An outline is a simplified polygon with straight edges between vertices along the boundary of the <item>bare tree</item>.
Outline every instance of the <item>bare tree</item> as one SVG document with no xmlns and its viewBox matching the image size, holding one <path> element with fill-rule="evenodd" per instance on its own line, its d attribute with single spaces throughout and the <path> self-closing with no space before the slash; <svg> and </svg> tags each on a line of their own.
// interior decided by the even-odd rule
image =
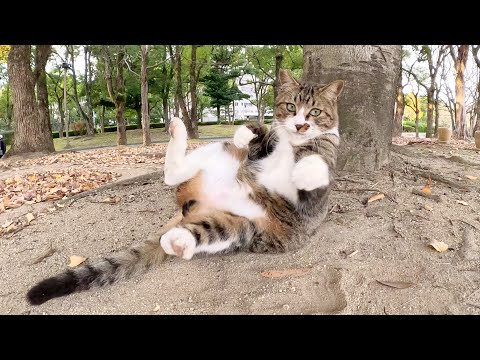
<svg viewBox="0 0 480 360">
<path fill-rule="evenodd" d="M 443 46 L 435 47 L 436 46 L 422 45 L 421 52 L 425 59 L 427 60 L 429 72 L 430 82 L 429 86 L 426 88 L 427 92 L 427 126 L 426 137 L 429 138 L 433 137 L 434 133 L 433 120 L 433 115 L 435 104 L 435 93 L 438 92 L 437 85 L 437 78 L 438 72 L 447 54 L 447 46 Z"/>
<path fill-rule="evenodd" d="M 124 75 L 123 74 L 125 63 L 124 59 L 126 51 L 125 45 L 118 45 L 115 50 L 112 45 L 102 45 L 102 56 L 105 69 L 105 78 L 108 92 L 112 102 L 115 104 L 116 111 L 117 133 L 117 145 L 127 145 L 126 128 L 126 122 L 124 117 L 126 96 L 125 91 Z"/>
<path fill-rule="evenodd" d="M 455 91 L 455 119 L 456 125 L 455 134 L 460 139 L 464 139 L 468 137 L 466 129 L 466 119 L 465 96 L 465 80 L 464 78 L 466 63 L 468 59 L 469 45 L 449 45 L 450 54 L 454 62 L 456 72 Z"/>
<path fill-rule="evenodd" d="M 13 96 L 13 113 L 15 120 L 15 131 L 12 145 L 5 156 L 9 156 L 31 152 L 51 152 L 55 151 L 53 141 L 49 116 L 48 95 L 46 84 L 46 79 L 45 66 L 51 51 L 51 45 L 37 45 L 35 48 L 35 68 L 33 72 L 30 64 L 31 58 L 31 45 L 12 45 L 7 60 L 10 84 Z M 37 98 L 35 98 L 35 85 L 37 88 Z"/>
<path fill-rule="evenodd" d="M 394 113 L 396 84 L 400 65 L 401 45 L 348 45 L 342 46 L 320 45 L 304 45 L 304 78 L 310 81 L 324 84 L 337 79 L 343 79 L 346 83 L 344 92 L 338 102 L 338 108 L 340 123 L 341 142 L 337 166 L 338 169 L 352 171 L 370 171 L 378 169 L 388 163 L 392 136 L 392 126 Z"/>
<path fill-rule="evenodd" d="M 143 141 L 143 145 L 147 146 L 151 144 L 150 123 L 149 111 L 148 92 L 148 68 L 147 70 L 148 62 L 148 57 L 149 45 L 140 45 L 141 51 L 141 97 L 142 119 Z"/>
<path fill-rule="evenodd" d="M 67 52 L 70 58 L 70 68 L 72 72 L 73 86 L 73 97 L 78 111 L 82 117 L 85 122 L 86 127 L 88 136 L 94 136 L 93 111 L 91 107 L 91 98 L 89 101 L 88 99 L 92 93 L 89 93 L 90 87 L 87 86 L 88 81 L 88 70 L 89 52 L 85 52 L 85 77 L 84 79 L 86 87 L 87 103 L 87 112 L 85 111 L 80 103 L 78 94 L 76 73 L 75 68 L 75 62 L 74 45 L 66 45 Z M 89 114 L 86 113 L 89 112 Z"/>
<path fill-rule="evenodd" d="M 174 62 L 175 64 L 177 86 L 176 91 L 176 100 L 182 112 L 183 120 L 186 126 L 188 135 L 192 139 L 198 138 L 198 114 L 197 110 L 198 106 L 198 101 L 197 86 L 199 75 L 200 67 L 197 63 L 197 53 L 198 45 L 191 45 L 191 55 L 189 71 L 189 91 L 187 95 L 189 98 L 190 108 L 188 109 L 183 93 L 182 84 L 183 86 L 182 77 L 182 63 L 181 59 L 182 47 L 178 44 L 175 48 Z"/>
<path fill-rule="evenodd" d="M 474 115 L 475 113 L 476 120 L 475 127 L 474 125 L 472 136 L 475 132 L 476 131 L 480 131 L 480 76 L 479 76 L 477 84 L 477 95 L 475 109 Z M 478 68 L 479 70 L 480 68 L 480 58 L 478 53 L 479 51 L 480 45 L 472 45 L 472 49 L 473 57 Z"/>
</svg>

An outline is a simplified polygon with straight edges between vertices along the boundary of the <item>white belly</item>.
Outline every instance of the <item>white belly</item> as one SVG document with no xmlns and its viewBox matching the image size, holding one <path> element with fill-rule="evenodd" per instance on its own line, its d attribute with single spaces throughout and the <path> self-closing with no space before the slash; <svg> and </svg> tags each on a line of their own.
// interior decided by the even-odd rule
<svg viewBox="0 0 480 360">
<path fill-rule="evenodd" d="M 271 191 L 279 194 L 296 204 L 298 200 L 298 193 L 296 188 L 291 180 L 291 176 L 295 162 L 294 161 L 294 155 L 292 147 L 286 139 L 280 139 L 274 151 L 269 157 L 260 161 L 260 171 L 257 177 L 257 181 Z"/>
<path fill-rule="evenodd" d="M 202 191 L 207 200 L 208 205 L 220 210 L 228 211 L 236 215 L 245 217 L 251 220 L 265 216 L 265 211 L 263 207 L 251 200 L 248 195 L 252 191 L 248 186 L 239 183 L 236 178 L 240 163 L 229 154 L 221 151 L 215 153 L 206 161 L 202 167 L 203 173 L 203 178 Z"/>
</svg>

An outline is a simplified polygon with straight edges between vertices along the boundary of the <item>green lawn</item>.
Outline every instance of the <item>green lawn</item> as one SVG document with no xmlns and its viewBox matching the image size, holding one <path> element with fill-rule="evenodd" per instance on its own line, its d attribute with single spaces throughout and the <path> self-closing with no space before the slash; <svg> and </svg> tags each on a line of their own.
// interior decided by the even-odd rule
<svg viewBox="0 0 480 360">
<path fill-rule="evenodd" d="M 110 133 L 97 134 L 93 137 L 80 136 L 74 137 L 70 137 L 70 144 L 72 149 L 78 149 L 99 146 L 116 146 L 117 132 L 108 132 Z M 199 126 L 199 138 L 218 137 L 232 137 L 236 128 L 240 125 L 210 125 L 206 126 Z M 127 143 L 129 144 L 142 143 L 142 129 L 127 130 Z M 158 129 L 151 129 L 151 135 L 152 141 L 169 141 L 169 136 L 162 127 Z M 56 151 L 65 149 L 66 142 L 66 138 L 60 139 L 56 138 L 54 141 Z"/>
</svg>

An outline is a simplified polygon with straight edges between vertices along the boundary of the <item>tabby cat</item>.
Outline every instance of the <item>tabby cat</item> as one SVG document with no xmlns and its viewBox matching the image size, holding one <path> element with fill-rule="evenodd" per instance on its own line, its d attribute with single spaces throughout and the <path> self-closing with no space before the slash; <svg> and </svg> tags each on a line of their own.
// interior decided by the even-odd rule
<svg viewBox="0 0 480 360">
<path fill-rule="evenodd" d="M 305 238 L 305 226 L 313 219 L 323 219 L 326 214 L 329 191 L 339 143 L 337 107 L 336 103 L 345 83 L 339 80 L 326 85 L 299 82 L 285 70 L 281 70 L 279 76 L 279 87 L 275 110 L 275 119 L 269 132 L 266 127 L 254 124 L 241 126 L 234 135 L 233 142 L 219 142 L 206 145 L 187 154 L 187 134 L 183 121 L 174 117 L 170 124 L 170 141 L 167 148 L 164 169 L 166 185 L 177 185 L 176 198 L 181 211 L 162 230 L 159 241 L 148 241 L 115 256 L 104 258 L 96 263 L 69 270 L 40 282 L 28 291 L 27 298 L 31 304 L 38 305 L 50 299 L 97 286 L 102 286 L 133 275 L 163 261 L 167 254 L 187 259 L 204 254 L 226 253 L 241 250 L 256 252 L 282 252 L 298 248 Z"/>
</svg>

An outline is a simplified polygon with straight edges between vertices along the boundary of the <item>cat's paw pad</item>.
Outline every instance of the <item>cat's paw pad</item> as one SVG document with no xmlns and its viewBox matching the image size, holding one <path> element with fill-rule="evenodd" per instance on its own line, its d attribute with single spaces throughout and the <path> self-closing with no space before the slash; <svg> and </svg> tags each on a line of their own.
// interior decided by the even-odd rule
<svg viewBox="0 0 480 360">
<path fill-rule="evenodd" d="M 328 166 L 320 156 L 316 155 L 311 155 L 300 160 L 295 166 L 293 170 L 291 179 L 297 189 L 309 191 L 322 187 L 329 186 L 329 171 Z"/>
<path fill-rule="evenodd" d="M 251 130 L 244 125 L 243 125 L 235 132 L 233 142 L 234 140 L 234 145 L 238 148 L 242 149 L 248 147 L 248 145 L 252 139 L 258 136 L 259 135 L 254 134 Z"/>
<path fill-rule="evenodd" d="M 188 260 L 193 257 L 196 245 L 196 241 L 193 235 L 187 230 L 183 228 L 173 228 L 166 233 L 160 238 L 160 242 L 161 246 L 166 253 L 170 255 L 174 255 L 182 258 Z"/>
<path fill-rule="evenodd" d="M 168 131 L 171 137 L 175 139 L 180 139 L 187 138 L 187 133 L 185 125 L 181 119 L 176 117 L 175 117 L 170 120 L 169 129 Z"/>
</svg>

